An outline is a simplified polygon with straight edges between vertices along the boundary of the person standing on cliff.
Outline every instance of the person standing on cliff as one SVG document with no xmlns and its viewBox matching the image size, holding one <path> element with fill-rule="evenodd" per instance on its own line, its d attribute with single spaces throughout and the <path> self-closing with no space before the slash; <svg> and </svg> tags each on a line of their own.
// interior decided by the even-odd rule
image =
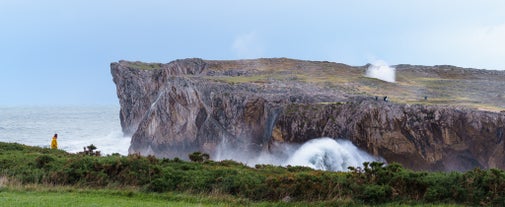
<svg viewBox="0 0 505 207">
<path fill-rule="evenodd" d="M 57 149 L 58 147 L 57 140 L 57 136 L 59 135 L 55 134 L 54 135 L 52 138 L 51 145 L 51 149 Z"/>
</svg>

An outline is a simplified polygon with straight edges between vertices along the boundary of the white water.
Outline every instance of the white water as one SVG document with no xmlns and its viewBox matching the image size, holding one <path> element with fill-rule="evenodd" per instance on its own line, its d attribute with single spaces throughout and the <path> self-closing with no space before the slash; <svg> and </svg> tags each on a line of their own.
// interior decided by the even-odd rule
<svg viewBox="0 0 505 207">
<path fill-rule="evenodd" d="M 365 162 L 379 161 L 380 160 L 359 149 L 349 141 L 339 139 L 335 140 L 330 138 L 320 138 L 318 139 L 310 140 L 304 144 L 287 160 L 286 164 L 296 166 L 306 166 L 315 169 L 331 171 L 347 171 L 349 166 L 357 167 L 361 166 Z"/>
<path fill-rule="evenodd" d="M 275 143 L 272 150 L 275 154 L 265 151 L 256 156 L 247 156 L 244 152 L 222 144 L 218 145 L 218 150 L 215 155 L 215 160 L 225 160 L 227 159 L 239 161 L 251 166 L 258 164 L 268 164 L 284 166 L 290 165 L 293 166 L 304 166 L 319 170 L 336 171 L 347 171 L 349 166 L 357 167 L 361 167 L 363 162 L 384 161 L 382 158 L 373 156 L 364 151 L 359 149 L 350 141 L 341 139 L 334 139 L 326 137 L 310 140 L 302 145 L 298 145 L 285 143 Z"/>
<path fill-rule="evenodd" d="M 392 67 L 389 66 L 386 62 L 382 61 L 376 61 L 367 68 L 366 75 L 367 77 L 376 78 L 384 81 L 391 82 L 395 82 L 396 74 L 396 69 Z"/>
<path fill-rule="evenodd" d="M 15 142 L 32 146 L 49 147 L 50 142 L 54 133 L 58 133 L 58 147 L 69 152 L 76 152 L 83 151 L 83 147 L 94 144 L 103 155 L 117 153 L 125 155 L 128 153 L 128 149 L 130 142 L 130 138 L 122 135 L 119 118 L 119 106 L 92 106 L 90 107 L 0 107 L 0 141 L 5 142 Z"/>
</svg>

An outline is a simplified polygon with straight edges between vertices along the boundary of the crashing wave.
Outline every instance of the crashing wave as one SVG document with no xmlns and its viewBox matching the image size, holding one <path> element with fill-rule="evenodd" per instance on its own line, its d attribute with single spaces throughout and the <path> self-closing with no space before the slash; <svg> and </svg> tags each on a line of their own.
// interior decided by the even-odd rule
<svg viewBox="0 0 505 207">
<path fill-rule="evenodd" d="M 334 171 L 347 171 L 349 166 L 355 166 L 353 167 L 361 166 L 365 162 L 381 161 L 381 159 L 373 156 L 359 149 L 349 141 L 340 139 L 335 140 L 330 138 L 320 138 L 311 140 L 305 143 L 299 148 L 294 153 L 287 161 L 284 165 L 304 166 L 319 170 Z"/>
</svg>

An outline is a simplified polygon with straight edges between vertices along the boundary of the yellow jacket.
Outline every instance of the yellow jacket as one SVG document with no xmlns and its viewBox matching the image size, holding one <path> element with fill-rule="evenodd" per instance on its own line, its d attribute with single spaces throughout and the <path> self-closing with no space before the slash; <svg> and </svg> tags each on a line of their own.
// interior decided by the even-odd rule
<svg viewBox="0 0 505 207">
<path fill-rule="evenodd" d="M 51 143 L 51 149 L 57 149 L 58 148 L 57 139 L 56 137 L 53 137 Z"/>
</svg>

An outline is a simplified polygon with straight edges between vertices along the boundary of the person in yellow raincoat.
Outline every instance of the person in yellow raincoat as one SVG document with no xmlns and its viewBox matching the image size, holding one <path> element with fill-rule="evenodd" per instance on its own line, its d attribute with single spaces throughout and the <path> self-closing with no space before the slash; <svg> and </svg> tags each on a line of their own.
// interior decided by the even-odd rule
<svg viewBox="0 0 505 207">
<path fill-rule="evenodd" d="M 51 145 L 51 149 L 57 149 L 58 147 L 57 140 L 57 136 L 59 135 L 55 134 L 54 135 L 52 138 Z"/>
</svg>

